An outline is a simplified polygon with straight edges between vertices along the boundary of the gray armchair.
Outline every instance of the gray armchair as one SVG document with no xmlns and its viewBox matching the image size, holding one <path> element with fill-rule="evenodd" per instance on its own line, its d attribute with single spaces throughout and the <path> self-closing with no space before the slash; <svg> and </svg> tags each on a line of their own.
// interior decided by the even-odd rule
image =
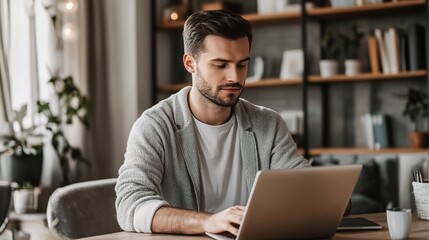
<svg viewBox="0 0 429 240">
<path fill-rule="evenodd" d="M 117 180 L 113 178 L 107 179 L 90 181 L 73 184 L 56 189 L 49 199 L 47 210 L 47 219 L 49 228 L 54 230 L 68 238 L 80 238 L 121 231 L 116 219 L 115 199 L 116 195 L 114 189 Z"/>
</svg>

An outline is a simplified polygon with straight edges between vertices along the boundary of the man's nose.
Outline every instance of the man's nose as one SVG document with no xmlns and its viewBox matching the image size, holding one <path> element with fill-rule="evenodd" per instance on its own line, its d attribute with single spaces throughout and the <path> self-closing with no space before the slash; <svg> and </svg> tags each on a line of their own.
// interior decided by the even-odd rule
<svg viewBox="0 0 429 240">
<path fill-rule="evenodd" d="M 239 82 L 240 80 L 240 73 L 238 68 L 236 67 L 231 67 L 228 72 L 227 79 L 230 82 Z"/>
</svg>

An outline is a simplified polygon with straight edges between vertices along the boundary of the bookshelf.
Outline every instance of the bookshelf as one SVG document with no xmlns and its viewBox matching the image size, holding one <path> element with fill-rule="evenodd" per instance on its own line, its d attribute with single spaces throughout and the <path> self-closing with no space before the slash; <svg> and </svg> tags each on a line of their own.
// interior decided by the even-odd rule
<svg viewBox="0 0 429 240">
<path fill-rule="evenodd" d="M 426 0 L 407 0 L 409 1 L 388 2 L 376 5 L 370 5 L 341 8 L 323 7 L 316 7 L 307 10 L 304 16 L 299 12 L 285 13 L 263 14 L 250 13 L 241 15 L 253 25 L 260 27 L 293 23 L 299 24 L 305 18 L 323 25 L 322 21 L 333 21 L 337 19 L 349 18 L 363 18 L 368 15 L 373 16 L 399 13 L 407 15 L 408 11 L 420 10 L 426 7 Z M 371 73 L 367 72 L 352 76 L 340 75 L 325 78 L 313 73 L 309 74 L 303 78 L 289 79 L 281 79 L 274 77 L 270 77 L 254 82 L 250 82 L 246 83 L 245 88 L 258 89 L 262 91 L 270 91 L 270 89 L 287 88 L 299 86 L 307 89 L 316 86 L 323 88 L 329 88 L 330 85 L 337 83 L 349 84 L 373 83 L 377 84 L 393 82 L 404 83 L 411 81 L 416 82 L 427 77 L 427 70 L 414 71 L 400 72 L 396 74 Z M 428 153 L 427 149 L 413 149 L 401 147 L 376 150 L 367 148 L 318 146 L 316 147 L 309 147 L 307 154 L 314 156 L 322 154 L 380 154 L 385 153 L 389 154 L 410 153 Z M 172 32 L 179 33 L 182 29 L 185 21 L 176 21 L 174 22 L 158 22 L 156 25 L 156 30 L 162 32 Z M 178 91 L 185 86 L 190 86 L 189 81 L 184 83 L 164 84 L 156 84 L 156 94 L 170 94 Z M 308 40 L 308 43 L 314 44 L 314 40 Z"/>
</svg>

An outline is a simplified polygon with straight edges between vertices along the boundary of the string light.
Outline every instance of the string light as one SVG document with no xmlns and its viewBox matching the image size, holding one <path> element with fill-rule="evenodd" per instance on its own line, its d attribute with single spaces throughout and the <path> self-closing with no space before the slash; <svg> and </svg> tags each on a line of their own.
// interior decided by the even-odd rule
<svg viewBox="0 0 429 240">
<path fill-rule="evenodd" d="M 77 8 L 78 8 L 78 4 L 77 0 L 63 0 L 58 3 L 58 7 L 61 12 L 65 14 L 69 14 L 75 12 L 76 12 Z"/>
<path fill-rule="evenodd" d="M 62 39 L 65 41 L 72 41 L 76 39 L 78 34 L 77 29 L 77 27 L 72 23 L 67 23 L 63 25 L 62 32 Z"/>
</svg>

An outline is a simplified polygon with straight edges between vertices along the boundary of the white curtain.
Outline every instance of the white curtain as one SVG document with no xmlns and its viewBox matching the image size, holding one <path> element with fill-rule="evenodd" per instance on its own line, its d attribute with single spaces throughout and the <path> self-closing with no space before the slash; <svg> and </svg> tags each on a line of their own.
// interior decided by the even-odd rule
<svg viewBox="0 0 429 240">
<path fill-rule="evenodd" d="M 8 123 L 11 119 L 11 100 L 10 96 L 9 75 L 8 61 L 9 25 L 9 0 L 2 0 L 0 3 L 0 134 L 5 133 L 10 130 Z"/>
</svg>

